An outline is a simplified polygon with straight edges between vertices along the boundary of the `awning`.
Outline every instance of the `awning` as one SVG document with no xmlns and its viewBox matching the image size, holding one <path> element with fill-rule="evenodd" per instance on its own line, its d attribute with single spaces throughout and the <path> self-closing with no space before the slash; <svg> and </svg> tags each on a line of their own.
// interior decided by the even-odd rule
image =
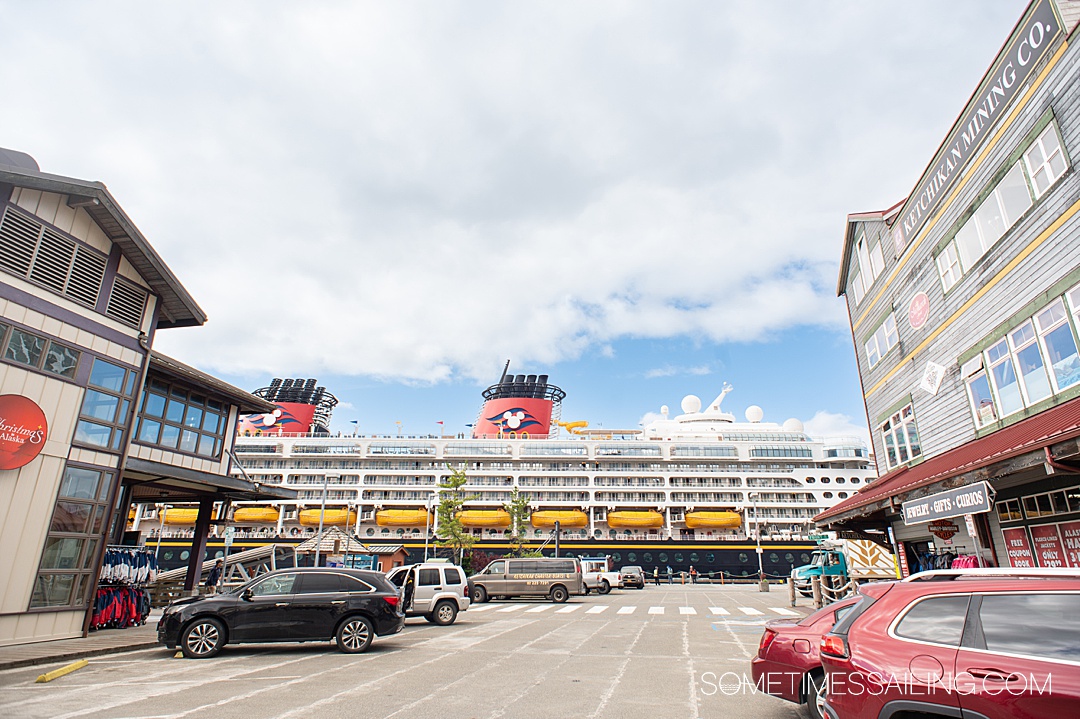
<svg viewBox="0 0 1080 719">
<path fill-rule="evenodd" d="M 178 502 L 196 502 L 202 499 L 229 500 L 238 501 L 296 499 L 298 493 L 294 490 L 250 482 L 244 479 L 186 468 L 164 463 L 128 457 L 125 464 L 123 476 L 125 484 L 132 487 L 132 503 Z"/>
<path fill-rule="evenodd" d="M 1052 461 L 1077 459 L 1078 451 L 1075 440 L 1080 437 L 1080 397 L 1069 401 L 915 465 L 898 469 L 885 475 L 863 488 L 859 492 L 816 516 L 813 521 L 822 526 L 866 516 L 891 507 L 897 512 L 902 501 L 977 481 L 996 479 L 1033 469 L 1046 474 L 1046 449 L 1072 441 L 1071 447 L 1064 448 L 1062 456 L 1050 457 Z"/>
</svg>

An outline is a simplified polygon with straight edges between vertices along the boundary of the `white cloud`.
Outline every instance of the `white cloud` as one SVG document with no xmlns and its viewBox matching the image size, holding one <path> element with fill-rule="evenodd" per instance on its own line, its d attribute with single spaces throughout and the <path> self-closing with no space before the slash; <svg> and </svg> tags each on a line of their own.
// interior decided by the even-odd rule
<svg viewBox="0 0 1080 719">
<path fill-rule="evenodd" d="M 688 367 L 684 367 L 669 365 L 665 365 L 661 367 L 649 370 L 644 373 L 644 377 L 648 379 L 687 375 L 694 376 L 703 376 L 711 374 L 712 370 L 709 366 L 703 365 Z"/>
<path fill-rule="evenodd" d="M 805 432 L 813 437 L 856 437 L 862 440 L 870 451 L 873 451 L 868 428 L 863 421 L 844 414 L 833 413 L 822 410 L 816 413 L 812 418 L 803 422 Z"/>
</svg>

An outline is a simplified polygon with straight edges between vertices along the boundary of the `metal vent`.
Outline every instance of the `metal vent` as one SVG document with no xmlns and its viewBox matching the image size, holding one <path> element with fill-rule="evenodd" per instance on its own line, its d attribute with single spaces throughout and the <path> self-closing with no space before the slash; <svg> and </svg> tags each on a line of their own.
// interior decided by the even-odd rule
<svg viewBox="0 0 1080 719">
<path fill-rule="evenodd" d="M 42 228 L 39 224 L 9 209 L 4 212 L 3 220 L 0 224 L 0 266 L 23 277 L 27 275 Z"/>
<path fill-rule="evenodd" d="M 95 306 L 102 285 L 106 268 L 106 258 L 83 247 L 78 247 L 76 252 L 65 292 L 67 296 L 91 306 Z"/>
<path fill-rule="evenodd" d="M 148 295 L 146 290 L 118 277 L 114 280 L 106 311 L 107 315 L 135 327 L 140 326 Z"/>
<path fill-rule="evenodd" d="M 70 271 L 75 249 L 75 243 L 60 236 L 46 228 L 43 234 L 33 261 L 29 276 L 33 280 L 58 293 L 62 294 Z"/>
</svg>

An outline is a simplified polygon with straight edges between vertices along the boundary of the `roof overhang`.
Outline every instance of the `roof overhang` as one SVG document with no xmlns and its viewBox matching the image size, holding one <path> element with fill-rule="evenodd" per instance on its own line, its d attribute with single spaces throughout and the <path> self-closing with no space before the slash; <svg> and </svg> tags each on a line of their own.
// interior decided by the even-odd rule
<svg viewBox="0 0 1080 719">
<path fill-rule="evenodd" d="M 150 369 L 166 376 L 183 380 L 210 393 L 226 399 L 239 407 L 240 413 L 270 413 L 276 409 L 278 405 L 258 397 L 156 351 L 151 351 Z"/>
<path fill-rule="evenodd" d="M 68 196 L 68 206 L 84 208 L 111 241 L 119 247 L 123 255 L 146 281 L 154 294 L 160 298 L 158 329 L 203 325 L 206 321 L 206 315 L 112 196 L 103 183 L 86 181 L 34 171 L 28 168 L 0 164 L 0 183 Z"/>
<path fill-rule="evenodd" d="M 855 213 L 848 214 L 845 229 L 844 243 L 841 256 L 840 273 L 838 278 L 837 293 L 838 297 L 845 294 L 848 281 L 849 271 L 857 225 L 862 222 L 871 221 L 883 221 L 890 224 L 904 204 L 906 198 L 886 210 Z"/>
<path fill-rule="evenodd" d="M 268 500 L 291 500 L 297 498 L 297 491 L 280 487 L 263 485 L 234 477 L 195 470 L 163 463 L 128 457 L 125 463 L 123 475 L 124 483 L 132 487 L 132 501 L 136 503 L 161 502 L 194 502 L 204 499 L 239 501 Z"/>
</svg>

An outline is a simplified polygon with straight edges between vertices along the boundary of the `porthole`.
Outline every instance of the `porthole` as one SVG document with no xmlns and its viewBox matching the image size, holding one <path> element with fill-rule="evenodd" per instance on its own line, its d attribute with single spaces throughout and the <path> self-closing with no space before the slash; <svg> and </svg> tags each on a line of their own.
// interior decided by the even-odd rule
<svg viewBox="0 0 1080 719">
<path fill-rule="evenodd" d="M 817 480 L 813 477 L 808 477 L 804 480 L 806 484 L 814 484 Z"/>
<path fill-rule="evenodd" d="M 684 560 L 683 554 L 681 552 L 674 555 L 674 559 L 676 563 L 682 564 Z"/>
<path fill-rule="evenodd" d="M 372 528 L 368 528 L 366 531 L 367 536 L 374 536 L 376 531 Z"/>
<path fill-rule="evenodd" d="M 843 478 L 841 477 L 836 479 L 836 483 L 839 484 L 843 484 L 847 481 Z"/>
<path fill-rule="evenodd" d="M 823 493 L 823 497 L 826 498 L 831 498 L 833 497 L 833 493 L 828 491 Z"/>
<path fill-rule="evenodd" d="M 661 552 L 658 556 L 659 561 L 664 562 L 666 563 L 668 560 L 668 556 L 666 552 Z"/>
<path fill-rule="evenodd" d="M 700 558 L 698 552 L 694 552 L 690 554 L 690 562 L 693 563 L 698 563 L 700 562 Z"/>
<path fill-rule="evenodd" d="M 652 554 L 649 552 L 647 552 L 642 554 L 642 560 L 647 564 L 653 562 Z"/>
<path fill-rule="evenodd" d="M 788 564 L 792 564 L 793 565 L 795 560 L 794 556 L 792 553 L 788 553 L 786 554 L 785 555 L 785 560 Z"/>
<path fill-rule="evenodd" d="M 184 561 L 188 559 L 191 553 L 187 550 L 185 550 L 180 552 L 180 558 L 183 562 Z"/>
<path fill-rule="evenodd" d="M 824 478 L 821 478 L 821 483 L 826 484 L 830 483 L 831 482 L 830 478 L 826 477 L 822 477 Z"/>
<path fill-rule="evenodd" d="M 707 564 L 711 565 L 715 563 L 715 554 L 710 552 L 705 555 L 705 560 Z"/>
<path fill-rule="evenodd" d="M 810 563 L 811 558 L 809 554 L 804 552 L 800 554 L 800 558 L 803 565 Z"/>
<path fill-rule="evenodd" d="M 740 563 L 744 563 L 748 562 L 748 557 L 747 553 L 741 553 L 738 555 L 738 559 Z M 745 571 L 743 574 L 745 575 Z"/>
<path fill-rule="evenodd" d="M 627 555 L 627 561 L 628 561 L 632 563 L 636 561 L 636 553 L 630 551 Z"/>
<path fill-rule="evenodd" d="M 858 478 L 851 478 L 851 483 L 854 484 L 858 484 L 862 481 Z"/>
<path fill-rule="evenodd" d="M 846 492 L 839 492 L 838 495 L 839 498 L 843 499 L 848 497 L 848 493 Z"/>
<path fill-rule="evenodd" d="M 594 530 L 594 535 L 597 539 L 602 537 L 602 530 L 598 529 Z"/>
<path fill-rule="evenodd" d="M 222 558 L 226 555 L 224 555 L 224 551 L 219 550 L 217 551 L 216 551 L 213 558 L 217 559 L 218 558 Z"/>
<path fill-rule="evenodd" d="M 613 553 L 612 558 L 615 563 L 619 563 L 623 560 L 622 559 L 621 553 L 617 552 Z"/>
<path fill-rule="evenodd" d="M 779 561 L 779 555 L 774 552 L 768 555 L 768 560 L 770 563 L 776 565 Z"/>
</svg>

